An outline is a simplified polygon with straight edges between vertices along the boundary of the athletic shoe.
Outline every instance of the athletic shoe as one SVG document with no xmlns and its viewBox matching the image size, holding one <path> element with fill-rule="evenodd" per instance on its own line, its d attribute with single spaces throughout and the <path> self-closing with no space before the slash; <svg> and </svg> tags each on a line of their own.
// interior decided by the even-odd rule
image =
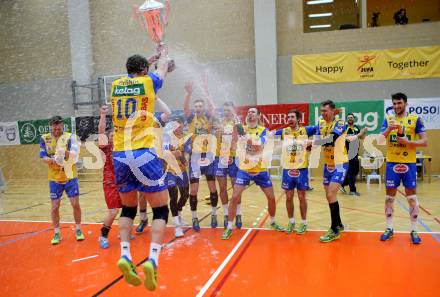
<svg viewBox="0 0 440 297">
<path fill-rule="evenodd" d="M 186 222 L 180 215 L 179 218 L 179 225 L 182 226 L 189 226 L 188 222 Z"/>
<path fill-rule="evenodd" d="M 289 222 L 287 227 L 285 229 L 286 233 L 290 234 L 294 232 L 295 232 L 295 223 L 293 223 Z"/>
<path fill-rule="evenodd" d="M 109 243 L 108 239 L 102 236 L 100 236 L 99 239 L 99 243 L 101 248 L 104 249 L 110 248 L 109 247 Z"/>
<path fill-rule="evenodd" d="M 224 217 L 224 228 L 226 229 L 228 225 L 228 217 L 226 214 Z"/>
<path fill-rule="evenodd" d="M 211 228 L 217 228 L 218 224 L 217 219 L 217 215 L 211 215 Z"/>
<path fill-rule="evenodd" d="M 341 233 L 345 231 L 345 227 L 342 223 L 341 225 L 337 226 L 338 232 Z"/>
<path fill-rule="evenodd" d="M 360 196 L 360 193 L 356 191 L 352 192 L 351 190 L 349 193 L 349 195 L 354 196 Z"/>
<path fill-rule="evenodd" d="M 192 221 L 192 227 L 194 230 L 194 231 L 198 232 L 200 231 L 200 227 L 198 218 L 193 218 Z"/>
<path fill-rule="evenodd" d="M 340 233 L 338 232 L 336 233 L 330 228 L 324 235 L 320 237 L 320 241 L 323 242 L 330 242 L 339 239 L 340 235 Z"/>
<path fill-rule="evenodd" d="M 302 235 L 305 234 L 307 229 L 307 225 L 303 223 L 302 222 L 296 232 L 298 235 Z"/>
<path fill-rule="evenodd" d="M 141 234 L 144 230 L 145 228 L 148 224 L 148 220 L 141 220 L 137 228 L 136 227 L 136 232 L 137 234 Z"/>
<path fill-rule="evenodd" d="M 222 240 L 226 240 L 230 238 L 232 234 L 232 230 L 228 228 L 226 228 L 223 233 L 221 237 Z"/>
<path fill-rule="evenodd" d="M 237 229 L 241 229 L 242 225 L 242 220 L 241 215 L 236 215 L 235 225 Z"/>
<path fill-rule="evenodd" d="M 126 282 L 134 286 L 139 286 L 142 282 L 141 278 L 138 275 L 136 271 L 136 267 L 135 266 L 129 258 L 125 256 L 122 256 L 119 260 L 117 264 L 118 267 L 120 271 L 121 271 Z"/>
<path fill-rule="evenodd" d="M 281 226 L 276 223 L 277 222 L 272 222 L 270 225 L 271 229 L 282 232 L 283 231 L 285 231 L 285 229 Z"/>
<path fill-rule="evenodd" d="M 153 259 L 149 259 L 144 263 L 143 267 L 144 275 L 145 275 L 144 284 L 145 288 L 149 290 L 150 291 L 154 291 L 157 287 L 157 266 Z"/>
<path fill-rule="evenodd" d="M 176 226 L 175 229 L 175 237 L 179 238 L 184 236 L 184 233 L 180 227 L 181 226 Z"/>
<path fill-rule="evenodd" d="M 417 231 L 413 230 L 410 234 L 411 238 L 413 244 L 419 244 L 421 243 L 421 239 L 418 235 Z"/>
<path fill-rule="evenodd" d="M 339 189 L 341 193 L 346 194 L 347 194 L 347 193 L 344 187 L 342 186 L 340 186 Z"/>
<path fill-rule="evenodd" d="M 380 239 L 381 241 L 385 241 L 391 239 L 393 237 L 394 233 L 393 229 L 387 228 L 384 233 L 380 236 Z"/>
<path fill-rule="evenodd" d="M 84 240 L 84 236 L 81 230 L 79 229 L 77 229 L 75 233 L 76 235 L 76 239 L 77 241 L 81 241 Z"/>
<path fill-rule="evenodd" d="M 59 244 L 60 240 L 61 242 L 61 235 L 58 231 L 57 233 L 54 233 L 54 237 L 52 238 L 51 243 L 52 245 L 56 245 Z"/>
</svg>

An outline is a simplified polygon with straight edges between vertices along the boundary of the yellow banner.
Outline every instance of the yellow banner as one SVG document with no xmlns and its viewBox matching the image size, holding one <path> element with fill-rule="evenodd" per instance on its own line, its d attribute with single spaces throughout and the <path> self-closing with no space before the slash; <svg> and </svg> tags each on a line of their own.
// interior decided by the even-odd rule
<svg viewBox="0 0 440 297">
<path fill-rule="evenodd" d="M 424 47 L 381 50 L 361 51 L 292 56 L 292 78 L 293 84 L 329 83 L 361 81 L 411 79 L 424 78 L 440 77 L 440 46 L 432 46 L 430 47 Z"/>
</svg>

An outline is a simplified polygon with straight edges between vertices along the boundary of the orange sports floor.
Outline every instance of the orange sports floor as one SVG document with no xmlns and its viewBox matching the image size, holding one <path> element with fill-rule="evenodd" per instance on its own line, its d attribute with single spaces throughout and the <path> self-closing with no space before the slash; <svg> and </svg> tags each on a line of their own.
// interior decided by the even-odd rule
<svg viewBox="0 0 440 297">
<path fill-rule="evenodd" d="M 132 287 L 125 283 L 116 267 L 119 256 L 119 242 L 117 238 L 117 225 L 110 234 L 110 249 L 100 250 L 96 241 L 100 228 L 100 224 L 86 224 L 82 227 L 87 239 L 82 242 L 75 242 L 72 224 L 62 224 L 62 243 L 57 246 L 50 246 L 49 242 L 53 232 L 49 223 L 33 222 L 0 221 L 0 280 L 1 296 L 122 296 L 217 296 L 418 296 L 440 296 L 440 242 L 434 234 L 422 234 L 423 243 L 417 247 L 410 243 L 408 234 L 397 234 L 389 242 L 379 242 L 377 232 L 344 232 L 339 241 L 327 244 L 318 242 L 319 232 L 312 231 L 302 236 L 261 229 L 248 229 L 236 230 L 228 242 L 220 240 L 222 229 L 204 229 L 198 234 L 188 228 L 183 239 L 174 240 L 172 228 L 168 228 L 165 247 L 160 258 L 159 287 L 153 294 L 140 287 Z M 148 230 L 132 241 L 132 254 L 136 263 L 143 261 L 148 253 Z"/>
</svg>

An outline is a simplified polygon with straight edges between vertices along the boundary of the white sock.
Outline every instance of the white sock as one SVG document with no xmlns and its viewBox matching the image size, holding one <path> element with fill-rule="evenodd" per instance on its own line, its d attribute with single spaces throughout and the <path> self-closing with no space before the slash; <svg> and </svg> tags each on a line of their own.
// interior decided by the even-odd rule
<svg viewBox="0 0 440 297">
<path fill-rule="evenodd" d="M 216 207 L 212 207 L 212 212 L 211 210 L 212 215 L 216 215 L 217 214 L 217 210 Z"/>
<path fill-rule="evenodd" d="M 76 224 L 76 230 L 81 230 L 81 224 Z"/>
<path fill-rule="evenodd" d="M 228 221 L 228 225 L 227 228 L 231 230 L 233 229 L 233 221 Z"/>
<path fill-rule="evenodd" d="M 60 233 L 60 228 L 59 227 L 55 227 L 54 229 L 54 233 Z"/>
<path fill-rule="evenodd" d="M 386 221 L 386 225 L 388 229 L 393 229 L 393 220 L 394 206 L 393 208 L 394 197 L 392 196 L 388 196 L 387 194 L 386 198 L 385 209 Z"/>
<path fill-rule="evenodd" d="M 182 217 L 182 211 L 178 211 L 178 216 L 181 217 Z"/>
<path fill-rule="evenodd" d="M 179 216 L 175 216 L 174 218 L 173 216 L 173 220 L 175 227 L 181 226 L 180 225 L 180 220 Z"/>
<path fill-rule="evenodd" d="M 307 220 L 303 220 L 302 218 L 301 222 L 302 224 L 307 225 Z"/>
<path fill-rule="evenodd" d="M 224 215 L 227 216 L 228 216 L 228 204 L 223 204 L 222 207 L 223 207 Z"/>
<path fill-rule="evenodd" d="M 195 218 L 197 218 L 197 211 L 192 211 L 192 216 L 193 220 Z"/>
<path fill-rule="evenodd" d="M 155 262 L 158 267 L 159 261 L 159 257 L 162 245 L 155 243 L 152 242 L 150 245 L 150 250 L 149 259 L 153 259 Z"/>
<path fill-rule="evenodd" d="M 147 220 L 147 215 L 146 211 L 144 212 L 140 211 L 140 220 L 144 221 Z"/>
<path fill-rule="evenodd" d="M 241 215 L 242 214 L 241 211 L 241 203 L 239 204 L 237 204 L 236 215 Z"/>
<path fill-rule="evenodd" d="M 275 217 L 272 217 L 271 215 L 270 220 L 270 224 L 274 223 L 275 221 Z"/>
<path fill-rule="evenodd" d="M 121 251 L 121 257 L 124 256 L 126 256 L 131 261 L 132 259 L 130 251 L 130 243 L 128 242 L 122 242 L 120 243 Z"/>
<path fill-rule="evenodd" d="M 407 196 L 408 201 L 412 200 L 413 201 L 415 202 L 415 206 L 411 206 L 411 204 L 409 208 L 410 220 L 410 226 L 411 230 L 409 231 L 416 231 L 416 226 L 419 213 L 419 208 L 420 208 L 418 200 L 416 195 L 410 195 L 412 196 Z"/>
<path fill-rule="evenodd" d="M 293 218 L 289 218 L 289 223 L 294 224 L 295 224 L 295 219 Z"/>
</svg>

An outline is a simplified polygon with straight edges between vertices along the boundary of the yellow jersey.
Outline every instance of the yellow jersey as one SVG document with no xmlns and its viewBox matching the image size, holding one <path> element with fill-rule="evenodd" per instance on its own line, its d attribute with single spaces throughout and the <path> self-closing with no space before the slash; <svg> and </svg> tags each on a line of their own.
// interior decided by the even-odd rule
<svg viewBox="0 0 440 297">
<path fill-rule="evenodd" d="M 343 164 L 348 162 L 348 156 L 345 143 L 346 135 L 346 126 L 343 121 L 335 118 L 332 122 L 328 123 L 322 120 L 319 124 L 319 129 L 316 130 L 323 139 L 333 134 L 337 138 L 328 143 L 323 145 L 324 149 L 324 156 L 325 164 L 331 166 Z"/>
<path fill-rule="evenodd" d="M 186 119 L 188 124 L 188 132 L 192 137 L 192 153 L 207 153 L 210 149 L 209 144 L 209 140 L 211 136 L 211 132 L 210 117 L 207 112 L 200 116 L 196 115 L 198 114 L 193 113 Z"/>
<path fill-rule="evenodd" d="M 63 132 L 63 133 L 59 138 L 55 138 L 51 133 L 43 134 L 40 140 L 40 158 L 44 158 L 46 157 L 53 158 L 58 151 L 63 153 L 66 151 L 78 153 L 78 147 L 75 140 L 73 138 L 71 133 L 67 132 Z M 66 175 L 64 167 L 53 163 L 48 164 L 48 180 L 63 183 L 67 182 L 69 180 L 77 177 L 77 171 L 75 163 L 68 166 L 72 166 L 72 176 L 68 176 Z"/>
<path fill-rule="evenodd" d="M 239 162 L 239 169 L 251 173 L 257 173 L 267 171 L 267 168 L 263 167 L 262 157 L 262 153 L 256 152 L 252 142 L 256 142 L 260 141 L 261 145 L 263 145 L 266 143 L 266 139 L 268 135 L 268 129 L 263 126 L 259 125 L 253 128 L 247 126 L 243 126 L 246 138 L 248 139 L 243 148 L 243 143 L 239 141 L 239 149 L 237 150 Z"/>
<path fill-rule="evenodd" d="M 397 140 L 397 134 L 398 132 L 397 129 L 390 132 L 387 138 L 387 152 L 386 156 L 387 162 L 406 163 L 416 163 L 416 147 L 411 147 L 404 144 L 400 144 Z M 401 126 L 404 134 L 409 140 L 415 140 L 417 134 L 423 133 L 426 131 L 422 120 L 418 115 L 412 114 L 407 114 L 403 117 L 395 117 L 395 122 Z M 384 132 L 387 128 L 392 117 L 392 115 L 387 115 L 385 119 L 381 128 L 381 132 Z"/>
<path fill-rule="evenodd" d="M 153 73 L 151 73 L 147 76 L 133 77 L 129 76 L 120 78 L 112 83 L 111 100 L 113 113 L 112 118 L 114 129 L 114 151 L 126 151 L 153 147 L 155 136 L 155 126 L 154 109 L 156 92 L 162 85 L 162 80 Z"/>
<path fill-rule="evenodd" d="M 216 151 L 216 157 L 235 157 L 236 153 L 238 136 L 237 131 L 236 124 L 234 120 L 223 119 L 220 124 L 221 128 L 216 133 L 217 144 Z"/>
<path fill-rule="evenodd" d="M 274 136 L 281 136 L 281 140 L 283 140 L 282 157 L 282 165 L 283 169 L 299 169 L 308 168 L 308 152 L 304 142 L 308 139 L 309 136 L 316 134 L 316 128 L 307 126 L 308 127 L 298 127 L 298 129 L 292 129 L 291 127 L 283 128 L 276 130 Z"/>
</svg>

